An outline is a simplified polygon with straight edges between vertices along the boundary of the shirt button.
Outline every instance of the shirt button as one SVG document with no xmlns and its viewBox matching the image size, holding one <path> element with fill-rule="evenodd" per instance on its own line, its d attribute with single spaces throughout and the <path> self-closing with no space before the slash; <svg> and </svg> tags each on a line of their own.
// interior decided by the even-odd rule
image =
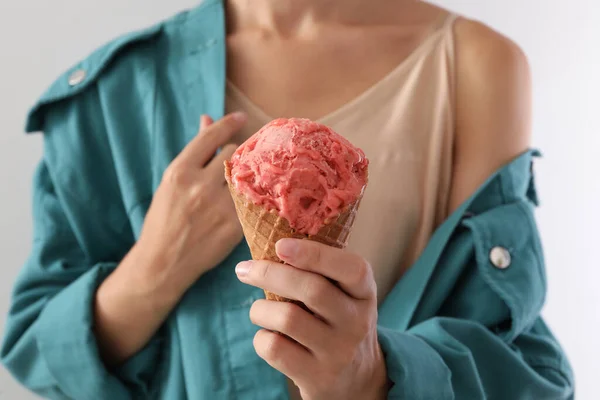
<svg viewBox="0 0 600 400">
<path fill-rule="evenodd" d="M 504 269 L 508 268 L 511 264 L 511 256 L 510 252 L 506 249 L 498 246 L 493 248 L 490 252 L 490 261 L 496 268 L 500 269 Z"/>
<path fill-rule="evenodd" d="M 70 76 L 68 82 L 70 86 L 76 86 L 82 83 L 85 79 L 87 75 L 86 71 L 82 69 L 81 69 L 74 71 Z"/>
</svg>

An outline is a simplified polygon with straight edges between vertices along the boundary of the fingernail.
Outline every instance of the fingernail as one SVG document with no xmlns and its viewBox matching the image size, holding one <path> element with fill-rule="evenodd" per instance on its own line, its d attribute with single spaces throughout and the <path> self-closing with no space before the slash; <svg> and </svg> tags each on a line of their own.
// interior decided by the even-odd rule
<svg viewBox="0 0 600 400">
<path fill-rule="evenodd" d="M 205 114 L 201 116 L 200 121 L 200 130 L 206 129 L 208 127 L 212 124 L 212 119 L 207 115 Z"/>
<path fill-rule="evenodd" d="M 240 122 L 245 122 L 247 118 L 247 114 L 245 112 L 239 111 L 231 114 L 233 119 Z"/>
<path fill-rule="evenodd" d="M 243 277 L 247 276 L 249 272 L 252 265 L 252 261 L 243 261 L 245 262 L 241 262 L 236 266 L 235 271 L 238 276 Z"/>
<path fill-rule="evenodd" d="M 292 258 L 296 255 L 298 248 L 297 241 L 293 239 L 280 239 L 276 244 L 276 251 L 279 256 L 285 258 Z"/>
</svg>

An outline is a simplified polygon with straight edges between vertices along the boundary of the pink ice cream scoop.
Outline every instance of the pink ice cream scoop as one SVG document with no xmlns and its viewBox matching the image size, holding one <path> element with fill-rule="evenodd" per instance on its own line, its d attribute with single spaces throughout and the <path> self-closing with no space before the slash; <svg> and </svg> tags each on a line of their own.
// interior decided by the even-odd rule
<svg viewBox="0 0 600 400">
<path fill-rule="evenodd" d="M 231 170 L 231 182 L 235 188 L 254 204 L 263 206 L 270 210 L 276 210 L 280 216 L 286 219 L 292 228 L 303 234 L 314 235 L 325 225 L 337 217 L 348 207 L 359 199 L 367 183 L 368 162 L 363 151 L 326 126 L 307 119 L 290 118 L 274 120 L 266 125 L 237 149 L 230 162 Z"/>
</svg>

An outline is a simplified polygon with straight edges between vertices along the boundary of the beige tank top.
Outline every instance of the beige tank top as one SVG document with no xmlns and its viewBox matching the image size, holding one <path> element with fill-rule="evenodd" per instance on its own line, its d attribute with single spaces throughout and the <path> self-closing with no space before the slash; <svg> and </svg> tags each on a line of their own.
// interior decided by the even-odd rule
<svg viewBox="0 0 600 400">
<path fill-rule="evenodd" d="M 452 148 L 454 132 L 454 51 L 452 27 L 455 16 L 451 14 L 413 53 L 385 77 L 355 99 L 318 121 L 330 127 L 362 149 L 370 160 L 368 185 L 349 242 L 349 250 L 356 252 L 369 261 L 373 268 L 380 302 L 421 253 L 438 225 L 447 217 L 452 161 Z M 242 110 L 248 113 L 250 119 L 240 137 L 246 138 L 275 117 L 267 115 L 229 81 L 226 92 L 226 108 L 228 112 Z"/>
</svg>

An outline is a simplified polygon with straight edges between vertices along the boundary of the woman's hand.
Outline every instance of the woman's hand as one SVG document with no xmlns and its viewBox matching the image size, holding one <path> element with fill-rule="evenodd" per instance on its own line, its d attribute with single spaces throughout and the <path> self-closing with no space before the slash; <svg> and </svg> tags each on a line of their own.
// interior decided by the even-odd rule
<svg viewBox="0 0 600 400">
<path fill-rule="evenodd" d="M 223 162 L 236 148 L 232 145 L 223 146 L 221 153 L 209 161 L 217 149 L 227 143 L 233 135 L 245 122 L 245 114 L 234 114 L 226 117 L 213 124 L 209 117 L 202 117 L 200 132 L 171 164 L 168 168 L 150 206 L 139 241 L 131 250 L 113 273 L 109 275 L 96 292 L 94 328 L 101 355 L 108 365 L 118 365 L 145 346 L 190 286 L 205 272 L 217 265 L 242 240 L 242 233 L 233 204 L 225 183 Z"/>
<path fill-rule="evenodd" d="M 370 265 L 359 256 L 318 243 L 306 240 L 284 239 L 277 243 L 276 248 L 279 257 L 289 265 L 265 261 L 251 261 L 240 263 L 235 270 L 239 278 L 243 282 L 304 303 L 314 314 L 306 311 L 295 304 L 263 300 L 256 301 L 249 312 L 252 322 L 264 328 L 255 335 L 254 344 L 257 354 L 271 365 L 294 381 L 305 400 L 332 399 L 387 399 L 388 383 L 385 362 L 377 337 L 377 303 L 376 286 Z"/>
<path fill-rule="evenodd" d="M 165 171 L 162 181 L 155 194 L 147 215 L 138 245 L 151 259 L 156 260 L 151 270 L 152 282 L 159 284 L 166 280 L 171 280 L 177 286 L 185 290 L 204 273 L 220 263 L 244 237 L 229 193 L 224 175 L 224 161 L 230 158 L 237 146 L 231 144 L 225 145 L 243 125 L 246 119 L 245 114 L 235 112 L 214 123 L 206 116 L 202 116 L 200 133 L 186 147 Z M 211 159 L 220 146 L 222 151 Z"/>
</svg>

